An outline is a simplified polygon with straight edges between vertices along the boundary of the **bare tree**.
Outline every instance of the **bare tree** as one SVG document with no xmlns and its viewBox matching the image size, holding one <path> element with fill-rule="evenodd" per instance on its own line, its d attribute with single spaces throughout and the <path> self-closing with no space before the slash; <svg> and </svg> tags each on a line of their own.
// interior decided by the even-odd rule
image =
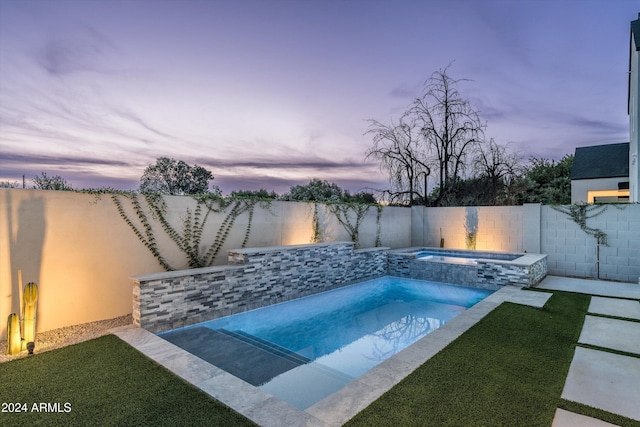
<svg viewBox="0 0 640 427">
<path fill-rule="evenodd" d="M 433 73 L 425 83 L 424 88 L 424 95 L 414 101 L 409 111 L 415 121 L 420 127 L 420 131 L 427 154 L 435 162 L 438 181 L 437 194 L 434 202 L 434 206 L 439 206 L 454 187 L 456 182 L 467 167 L 467 158 L 472 154 L 474 147 L 482 142 L 486 125 L 479 118 L 478 111 L 473 108 L 468 100 L 462 98 L 457 88 L 458 84 L 461 80 L 455 80 L 447 75 L 447 67 Z"/>
<path fill-rule="evenodd" d="M 490 199 L 494 205 L 507 204 L 514 198 L 509 190 L 511 185 L 522 174 L 522 160 L 517 152 L 509 152 L 507 146 L 496 143 L 493 138 L 483 144 L 478 144 L 474 159 L 474 168 L 479 176 L 487 180 L 489 185 Z"/>
<path fill-rule="evenodd" d="M 388 192 L 391 202 L 400 203 L 406 203 L 408 198 L 409 205 L 413 204 L 415 196 L 419 196 L 426 200 L 428 191 L 425 184 L 422 196 L 418 190 L 418 180 L 421 174 L 427 177 L 431 172 L 426 162 L 423 149 L 421 145 L 421 137 L 419 131 L 410 116 L 406 114 L 396 124 L 392 121 L 390 125 L 386 125 L 374 120 L 369 120 L 370 128 L 367 134 L 373 134 L 373 147 L 367 151 L 366 158 L 374 158 L 380 162 L 381 168 L 389 173 L 391 188 Z"/>
</svg>

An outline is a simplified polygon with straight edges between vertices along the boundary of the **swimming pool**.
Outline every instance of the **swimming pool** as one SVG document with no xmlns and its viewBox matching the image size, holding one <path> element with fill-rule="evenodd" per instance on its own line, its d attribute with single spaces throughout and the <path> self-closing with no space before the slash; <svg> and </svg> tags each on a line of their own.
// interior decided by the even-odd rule
<svg viewBox="0 0 640 427">
<path fill-rule="evenodd" d="M 491 291 L 395 277 L 384 277 L 354 285 L 174 330 L 158 335 L 193 354 L 300 409 L 305 409 L 341 388 L 354 379 L 442 325 L 489 295 Z"/>
</svg>

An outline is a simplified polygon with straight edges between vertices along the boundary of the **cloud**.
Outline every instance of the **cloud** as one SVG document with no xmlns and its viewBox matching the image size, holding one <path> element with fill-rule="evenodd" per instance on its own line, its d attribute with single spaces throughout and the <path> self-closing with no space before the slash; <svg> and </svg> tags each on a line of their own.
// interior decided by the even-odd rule
<svg viewBox="0 0 640 427">
<path fill-rule="evenodd" d="M 318 170 L 323 169 L 343 169 L 347 170 L 362 169 L 370 169 L 372 164 L 350 160 L 337 161 L 320 158 L 307 158 L 262 158 L 246 158 L 241 160 L 231 159 L 196 158 L 195 162 L 200 165 L 216 168 L 244 168 L 265 169 L 314 169 Z"/>
<path fill-rule="evenodd" d="M 390 92 L 390 97 L 395 98 L 406 99 L 408 103 L 421 95 L 421 84 L 416 83 L 416 84 L 411 85 L 404 83 L 394 87 Z"/>
<path fill-rule="evenodd" d="M 119 160 L 113 160 L 97 157 L 75 156 L 54 156 L 19 154 L 0 152 L 0 161 L 5 165 L 15 164 L 26 165 L 70 166 L 85 166 L 89 165 L 94 166 L 112 166 L 127 167 L 132 165 L 131 163 Z"/>
<path fill-rule="evenodd" d="M 134 170 L 139 170 L 141 176 L 142 170 L 139 165 L 126 161 L 84 156 L 51 156 L 36 154 L 21 154 L 0 152 L 0 162 L 3 166 L 0 172 L 0 181 L 7 181 L 12 182 L 17 181 L 21 182 L 24 176 L 27 189 L 33 187 L 32 178 L 42 172 L 52 175 L 60 175 L 76 189 L 107 187 L 123 189 L 135 189 L 138 185 L 138 180 L 132 178 L 103 173 L 105 169 Z"/>
<path fill-rule="evenodd" d="M 565 118 L 560 120 L 563 122 L 585 130 L 585 134 L 592 135 L 602 136 L 610 138 L 614 135 L 625 135 L 628 140 L 628 124 L 625 122 L 624 124 L 615 122 L 593 119 L 585 117 L 567 114 Z"/>
<path fill-rule="evenodd" d="M 115 115 L 133 124 L 158 136 L 167 138 L 176 139 L 177 138 L 164 132 L 150 125 L 138 115 L 130 111 L 120 108 L 113 108 L 112 106 L 111 110 Z"/>
<path fill-rule="evenodd" d="M 107 65 L 107 57 L 115 48 L 109 39 L 90 26 L 77 26 L 70 29 L 67 34 L 56 35 L 45 42 L 44 46 L 37 52 L 37 62 L 49 74 L 55 76 L 64 76 L 84 71 L 97 72 L 103 73 L 110 69 Z"/>
</svg>

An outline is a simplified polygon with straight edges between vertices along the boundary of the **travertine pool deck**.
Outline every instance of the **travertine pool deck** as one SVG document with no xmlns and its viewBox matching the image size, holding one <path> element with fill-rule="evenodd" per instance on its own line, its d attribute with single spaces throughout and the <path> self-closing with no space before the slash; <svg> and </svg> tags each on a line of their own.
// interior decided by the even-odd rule
<svg viewBox="0 0 640 427">
<path fill-rule="evenodd" d="M 507 286 L 496 292 L 436 330 L 356 379 L 340 390 L 303 411 L 262 391 L 143 329 L 131 327 L 113 329 L 113 333 L 151 359 L 162 365 L 177 375 L 258 424 L 265 427 L 286 425 L 295 426 L 340 426 L 370 404 L 458 337 L 503 302 L 507 301 L 541 308 L 553 294 L 527 291 L 516 287 Z"/>
</svg>

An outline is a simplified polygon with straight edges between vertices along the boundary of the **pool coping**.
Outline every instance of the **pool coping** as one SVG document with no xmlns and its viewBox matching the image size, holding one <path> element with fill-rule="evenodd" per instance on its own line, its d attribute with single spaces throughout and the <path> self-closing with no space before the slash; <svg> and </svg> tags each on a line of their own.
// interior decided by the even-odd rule
<svg viewBox="0 0 640 427">
<path fill-rule="evenodd" d="M 287 403 L 212 365 L 146 330 L 131 326 L 113 329 L 112 333 L 154 361 L 254 422 L 265 427 L 286 425 L 305 426 L 340 426 L 346 422 L 419 367 L 505 301 L 542 307 L 552 293 L 527 291 L 515 286 L 505 286 L 434 331 L 349 383 L 342 389 L 304 410 L 298 409 Z"/>
</svg>

